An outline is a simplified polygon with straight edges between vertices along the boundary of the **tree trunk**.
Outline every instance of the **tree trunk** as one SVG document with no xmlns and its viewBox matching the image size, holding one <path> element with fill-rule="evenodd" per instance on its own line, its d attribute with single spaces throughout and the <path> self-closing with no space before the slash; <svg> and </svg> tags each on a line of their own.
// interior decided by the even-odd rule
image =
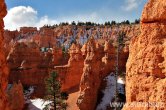
<svg viewBox="0 0 166 110">
<path fill-rule="evenodd" d="M 55 91 L 54 94 L 54 110 L 56 110 L 56 100 Z"/>
</svg>

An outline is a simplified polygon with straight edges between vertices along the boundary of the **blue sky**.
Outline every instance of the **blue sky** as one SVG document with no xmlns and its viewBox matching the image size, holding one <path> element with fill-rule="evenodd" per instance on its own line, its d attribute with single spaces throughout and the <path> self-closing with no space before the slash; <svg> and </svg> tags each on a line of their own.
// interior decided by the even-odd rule
<svg viewBox="0 0 166 110">
<path fill-rule="evenodd" d="M 76 21 L 89 21 L 102 23 L 106 21 L 109 21 L 114 20 L 119 21 L 128 20 L 133 21 L 137 18 L 140 18 L 142 10 L 144 5 L 147 0 L 6 0 L 6 2 L 8 9 L 8 14 L 4 20 L 5 20 L 5 24 L 6 28 L 11 28 L 11 23 L 14 22 L 13 28 L 19 28 L 17 27 L 26 25 L 29 26 L 41 26 L 45 23 L 49 24 L 62 22 L 63 21 L 69 21 L 67 22 Z M 21 22 L 20 21 L 19 23 L 20 19 L 22 19 Z"/>
</svg>

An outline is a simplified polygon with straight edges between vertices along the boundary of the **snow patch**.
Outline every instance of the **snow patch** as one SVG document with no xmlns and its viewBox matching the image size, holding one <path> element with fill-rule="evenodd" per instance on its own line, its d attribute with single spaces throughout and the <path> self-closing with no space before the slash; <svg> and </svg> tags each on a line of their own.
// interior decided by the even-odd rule
<svg viewBox="0 0 166 110">
<path fill-rule="evenodd" d="M 109 107 L 110 103 L 114 97 L 115 96 L 116 82 L 115 75 L 116 74 L 112 73 L 104 79 L 104 81 L 105 79 L 107 83 L 106 84 L 106 88 L 102 91 L 104 95 L 100 104 L 98 105 L 96 110 L 106 110 L 107 108 L 108 105 Z M 117 83 L 118 81 L 118 86 L 117 84 L 118 88 L 118 93 L 125 94 L 124 85 L 125 84 L 123 80 L 121 79 L 123 78 L 118 78 Z"/>
<path fill-rule="evenodd" d="M 30 102 L 28 108 L 30 110 L 43 110 L 45 107 L 47 105 L 51 102 L 49 101 L 45 101 L 42 99 L 34 99 L 30 100 Z"/>
<path fill-rule="evenodd" d="M 107 81 L 107 85 L 105 89 L 105 90 L 102 91 L 104 95 L 102 99 L 102 102 L 98 105 L 96 110 L 106 110 L 106 107 L 109 106 L 110 102 L 114 97 L 115 95 L 115 91 L 116 87 L 115 86 L 116 82 L 115 77 L 113 74 L 111 74 L 105 78 L 106 79 L 103 79 Z"/>
<path fill-rule="evenodd" d="M 118 78 L 118 81 L 116 81 L 120 84 L 125 84 L 124 80 L 122 78 Z"/>
</svg>

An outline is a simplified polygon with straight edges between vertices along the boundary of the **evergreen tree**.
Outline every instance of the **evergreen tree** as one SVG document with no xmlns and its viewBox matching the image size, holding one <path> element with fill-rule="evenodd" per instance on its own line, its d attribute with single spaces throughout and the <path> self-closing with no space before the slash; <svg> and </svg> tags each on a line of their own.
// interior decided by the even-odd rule
<svg viewBox="0 0 166 110">
<path fill-rule="evenodd" d="M 74 21 L 70 24 L 75 25 L 76 25 L 75 21 Z"/>
<path fill-rule="evenodd" d="M 80 22 L 78 21 L 77 25 L 80 26 L 82 26 L 86 24 L 84 22 Z"/>
<path fill-rule="evenodd" d="M 130 23 L 130 21 L 128 20 L 126 20 L 125 24 L 129 25 Z"/>
<path fill-rule="evenodd" d="M 111 24 L 109 20 L 107 24 L 109 26 L 111 26 Z"/>
<path fill-rule="evenodd" d="M 107 23 L 106 21 L 104 25 L 107 26 L 111 26 L 111 24 L 109 20 Z"/>
<path fill-rule="evenodd" d="M 141 23 L 140 22 L 140 19 L 136 19 L 134 23 L 137 24 Z"/>
<path fill-rule="evenodd" d="M 116 90 L 115 88 L 115 102 L 116 104 L 119 100 L 118 95 L 118 84 L 117 80 L 118 82 L 119 70 L 119 55 L 121 50 L 124 45 L 124 39 L 126 35 L 124 32 L 119 32 L 117 40 L 117 44 L 116 57 L 116 63 L 115 70 L 116 68 L 115 73 L 116 85 L 115 86 Z M 118 107 L 115 107 L 115 110 L 118 110 Z"/>
<path fill-rule="evenodd" d="M 107 26 L 108 24 L 106 21 L 104 25 Z"/>
<path fill-rule="evenodd" d="M 49 106 L 53 107 L 54 110 L 60 110 L 58 109 L 63 110 L 65 110 L 66 106 L 64 108 L 63 106 L 67 104 L 64 102 L 64 98 L 61 95 L 61 90 L 60 92 L 61 85 L 59 81 L 57 80 L 58 76 L 57 72 L 53 72 L 55 71 L 51 72 L 49 76 L 45 81 L 46 87 L 46 91 L 47 89 L 45 100 L 48 100 L 52 102 L 48 105 L 47 104 L 45 109 L 45 110 L 49 109 L 47 107 Z"/>
<path fill-rule="evenodd" d="M 116 21 L 111 21 L 111 25 L 116 25 Z"/>
</svg>

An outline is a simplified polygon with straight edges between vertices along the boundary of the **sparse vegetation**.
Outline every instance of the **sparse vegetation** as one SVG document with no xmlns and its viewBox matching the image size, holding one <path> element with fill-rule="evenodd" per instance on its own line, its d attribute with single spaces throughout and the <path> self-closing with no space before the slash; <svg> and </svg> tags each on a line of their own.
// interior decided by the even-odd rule
<svg viewBox="0 0 166 110">
<path fill-rule="evenodd" d="M 135 21 L 133 22 L 128 21 L 130 20 L 121 21 L 123 22 L 117 22 L 113 20 L 111 21 L 106 21 L 103 25 L 102 23 L 98 23 L 90 22 L 91 21 L 86 22 L 78 21 L 77 23 L 74 21 L 70 22 L 72 23 L 64 22 L 60 22 L 62 23 L 52 25 L 52 26 L 47 24 L 42 27 L 49 28 L 53 29 L 59 26 L 65 26 L 69 25 L 76 26 L 102 26 L 100 27 L 107 26 L 122 25 L 138 24 L 140 23 L 140 19 L 135 19 Z"/>
<path fill-rule="evenodd" d="M 117 46 L 116 44 L 117 48 L 116 55 L 116 59 L 115 63 L 116 61 L 115 72 L 116 83 L 115 88 L 116 86 L 115 93 L 115 100 L 114 101 L 115 103 L 119 101 L 118 85 L 118 81 L 117 83 L 118 79 L 118 77 L 120 73 L 119 68 L 119 54 L 121 50 L 122 46 L 123 48 L 124 42 L 124 38 L 126 34 L 123 32 L 119 32 L 119 35 L 117 37 Z M 115 110 L 118 110 L 120 108 L 115 108 Z"/>
<path fill-rule="evenodd" d="M 110 21 L 106 22 L 105 21 L 105 26 L 111 26 L 111 25 Z"/>
<path fill-rule="evenodd" d="M 49 100 L 50 102 L 50 104 L 46 105 L 45 109 L 43 110 L 49 110 L 49 107 L 53 108 L 53 110 L 65 110 L 67 106 L 67 103 L 64 101 L 67 99 L 68 95 L 65 93 L 61 93 L 60 89 L 61 87 L 61 85 L 59 81 L 57 80 L 58 76 L 57 72 L 53 71 L 54 72 L 51 72 L 49 76 L 45 81 L 46 88 L 47 92 L 46 95 L 45 100 Z"/>
<path fill-rule="evenodd" d="M 140 19 L 136 19 L 134 23 L 137 24 L 141 23 L 140 22 Z"/>
</svg>

